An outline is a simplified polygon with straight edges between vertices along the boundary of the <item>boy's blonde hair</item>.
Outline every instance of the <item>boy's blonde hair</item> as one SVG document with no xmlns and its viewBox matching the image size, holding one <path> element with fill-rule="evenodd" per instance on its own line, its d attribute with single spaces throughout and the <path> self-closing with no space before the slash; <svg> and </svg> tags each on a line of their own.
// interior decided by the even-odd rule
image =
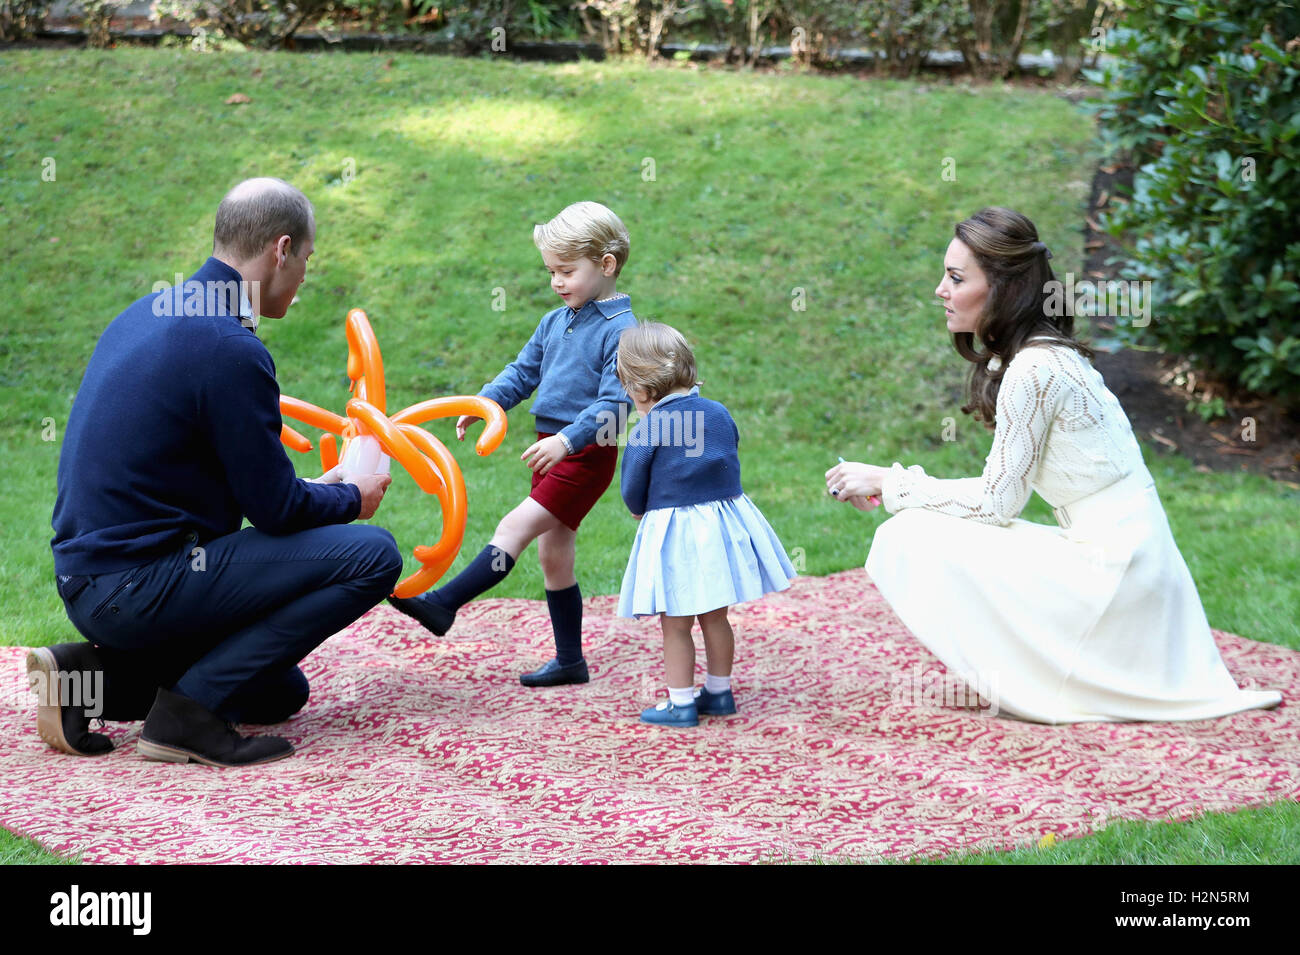
<svg viewBox="0 0 1300 955">
<path fill-rule="evenodd" d="M 665 324 L 656 322 L 640 322 L 635 326 L 624 329 L 619 340 L 616 371 L 625 389 L 637 388 L 643 390 L 651 401 L 656 401 L 680 387 L 690 388 L 697 384 L 695 359 L 688 343 L 677 330 Z"/>
<path fill-rule="evenodd" d="M 566 261 L 575 261 L 583 257 L 599 263 L 605 254 L 611 254 L 616 258 L 615 277 L 620 273 L 629 256 L 630 240 L 628 231 L 617 215 L 604 205 L 591 201 L 582 201 L 570 205 L 547 223 L 535 225 L 533 236 L 535 245 L 543 252 L 549 252 Z"/>
</svg>

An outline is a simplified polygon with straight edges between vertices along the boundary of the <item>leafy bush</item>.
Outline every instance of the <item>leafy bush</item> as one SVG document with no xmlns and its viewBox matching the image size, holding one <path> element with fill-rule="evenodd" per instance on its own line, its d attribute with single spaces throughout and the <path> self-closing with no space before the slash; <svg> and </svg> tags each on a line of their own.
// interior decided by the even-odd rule
<svg viewBox="0 0 1300 955">
<path fill-rule="evenodd" d="M 50 5 L 50 0 L 0 0 L 0 41 L 13 41 L 28 38 L 42 28 Z"/>
<path fill-rule="evenodd" d="M 1028 42 L 1050 42 L 1061 49 L 1077 50 L 1080 33 L 1094 27 L 1116 0 L 832 0 L 446 0 L 154 0 L 154 12 L 245 45 L 272 48 L 287 45 L 299 28 L 317 26 L 327 30 L 343 25 L 393 29 L 404 25 L 439 32 L 459 53 L 507 52 L 515 40 L 572 37 L 584 32 L 614 54 L 635 53 L 655 60 L 664 41 L 689 37 L 728 45 L 727 61 L 754 64 L 765 45 L 789 46 L 797 63 L 833 66 L 837 50 L 862 47 L 877 54 L 877 71 L 903 76 L 915 74 L 933 49 L 959 48 L 970 70 L 980 78 L 1009 75 L 1015 69 L 1017 53 Z M 52 0 L 0 0 L 0 40 L 20 36 Z M 86 25 L 92 44 L 106 44 L 108 17 L 125 0 L 83 0 Z"/>
<path fill-rule="evenodd" d="M 1131 196 L 1103 219 L 1107 231 L 1127 242 L 1120 277 L 1152 281 L 1152 320 L 1147 328 L 1121 328 L 1128 339 L 1156 344 L 1193 358 L 1215 373 L 1259 392 L 1300 400 L 1300 232 L 1300 8 L 1295 0 L 1147 0 L 1129 11 L 1107 38 L 1107 49 L 1119 62 L 1088 75 L 1108 90 L 1095 106 L 1109 150 L 1130 156 L 1137 167 Z"/>
<path fill-rule="evenodd" d="M 864 20 L 862 5 L 854 0 L 780 0 L 779 13 L 786 26 L 784 32 L 789 36 L 792 55 L 797 61 L 807 64 L 825 64 L 830 53 L 838 47 L 850 45 L 859 38 Z"/>
<path fill-rule="evenodd" d="M 912 75 L 921 68 L 927 55 L 943 43 L 947 33 L 948 12 L 953 0 L 867 0 L 863 7 L 865 22 L 872 26 L 868 35 L 871 47 L 879 52 L 881 71 L 900 76 Z"/>
<path fill-rule="evenodd" d="M 949 37 L 960 52 L 969 71 L 977 78 L 1007 77 L 1015 71 L 1030 23 L 1030 14 L 1034 6 L 1034 0 L 1015 0 L 1014 4 L 995 0 L 963 0 L 944 5 Z"/>
<path fill-rule="evenodd" d="M 333 15 L 341 6 L 331 0 L 223 0 L 154 0 L 155 15 L 168 16 L 196 26 L 218 30 L 223 35 L 246 45 L 268 48 L 282 47 L 302 25 Z"/>
<path fill-rule="evenodd" d="M 572 3 L 568 0 L 468 0 L 441 7 L 441 12 L 448 25 L 444 35 L 453 41 L 459 51 L 471 54 L 487 51 L 507 51 L 511 42 L 516 39 L 554 38 L 573 31 Z"/>
<path fill-rule="evenodd" d="M 113 18 L 128 0 L 81 0 L 81 19 L 86 38 L 87 45 L 94 48 L 105 48 L 111 45 L 110 25 Z"/>
<path fill-rule="evenodd" d="M 660 45 L 665 41 L 669 24 L 685 18 L 698 18 L 702 4 L 683 0 L 583 0 L 573 5 L 588 36 L 597 37 L 610 54 L 640 53 L 651 59 L 658 58 Z M 748 0 L 736 0 L 742 3 Z"/>
<path fill-rule="evenodd" d="M 1063 79 L 1076 76 L 1082 67 L 1095 68 L 1100 55 L 1104 50 L 1106 32 L 1114 25 L 1117 14 L 1115 5 L 1104 0 L 1040 0 L 1042 30 L 1031 32 L 1031 40 L 1042 40 L 1053 52 L 1058 59 L 1057 76 Z"/>
<path fill-rule="evenodd" d="M 729 48 L 729 58 L 751 66 L 757 61 L 760 52 L 769 40 L 770 22 L 778 6 L 778 0 L 711 0 L 702 5 L 706 12 L 706 22 L 710 27 L 712 35 L 726 42 Z"/>
</svg>

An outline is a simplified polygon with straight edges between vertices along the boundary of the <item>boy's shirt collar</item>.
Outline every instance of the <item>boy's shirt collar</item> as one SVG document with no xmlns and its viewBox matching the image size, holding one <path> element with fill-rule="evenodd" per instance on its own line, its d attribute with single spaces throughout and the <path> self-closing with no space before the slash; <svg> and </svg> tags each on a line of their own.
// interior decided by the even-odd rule
<svg viewBox="0 0 1300 955">
<path fill-rule="evenodd" d="M 592 300 L 586 303 L 580 309 L 575 310 L 568 306 L 570 318 L 574 318 L 591 307 L 605 319 L 608 320 L 630 311 L 630 296 L 625 293 L 617 293 L 604 300 Z"/>
</svg>

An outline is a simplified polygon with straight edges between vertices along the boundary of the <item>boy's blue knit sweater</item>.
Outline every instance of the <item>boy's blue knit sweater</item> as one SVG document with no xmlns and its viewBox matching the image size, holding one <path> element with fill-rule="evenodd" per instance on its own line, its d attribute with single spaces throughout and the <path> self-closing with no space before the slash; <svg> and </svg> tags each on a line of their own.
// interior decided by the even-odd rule
<svg viewBox="0 0 1300 955">
<path fill-rule="evenodd" d="M 621 489 L 624 500 L 631 512 L 638 515 L 659 508 L 684 506 L 732 498 L 743 494 L 738 453 L 738 429 L 726 408 L 721 403 L 698 396 L 698 386 L 685 395 L 670 395 L 660 400 L 629 432 L 622 462 Z"/>
<path fill-rule="evenodd" d="M 605 301 L 590 301 L 576 311 L 565 305 L 546 314 L 516 359 L 478 393 L 509 410 L 537 390 L 537 396 L 531 408 L 538 431 L 565 435 L 575 453 L 594 442 L 604 426 L 615 441 L 632 403 L 616 375 L 617 345 L 622 331 L 637 324 L 627 295 L 619 294 Z"/>
<path fill-rule="evenodd" d="M 360 511 L 360 490 L 352 484 L 315 484 L 299 479 L 280 442 L 281 418 L 274 362 L 264 344 L 240 322 L 237 293 L 239 272 L 211 257 L 183 288 L 215 291 L 185 299 L 197 314 L 174 314 L 175 294 L 170 290 L 140 298 L 110 323 L 94 350 L 68 418 L 58 468 L 58 493 L 53 515 L 55 572 L 60 575 L 97 575 L 139 566 L 180 547 L 192 531 L 200 543 L 238 531 L 245 516 L 264 533 L 276 535 L 354 520 Z"/>
</svg>

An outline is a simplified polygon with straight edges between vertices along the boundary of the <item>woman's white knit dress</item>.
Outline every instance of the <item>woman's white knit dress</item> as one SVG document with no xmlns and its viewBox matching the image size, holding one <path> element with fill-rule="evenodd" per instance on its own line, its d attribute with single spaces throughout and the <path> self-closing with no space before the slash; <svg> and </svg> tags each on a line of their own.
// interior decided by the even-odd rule
<svg viewBox="0 0 1300 955">
<path fill-rule="evenodd" d="M 991 689 L 999 713 L 1041 722 L 1197 720 L 1280 703 L 1279 692 L 1239 688 L 1220 658 L 1193 582 L 1171 534 L 1160 500 L 1122 407 L 1087 360 L 1064 346 L 1040 344 L 1023 349 L 1008 366 L 998 395 L 994 441 L 982 477 L 944 480 L 895 464 L 883 483 L 883 505 L 893 516 L 877 529 L 866 566 L 873 581 L 907 627 L 956 675 L 984 694 Z M 1018 518 L 1033 489 L 1054 507 L 1059 527 L 1039 525 Z"/>
</svg>

